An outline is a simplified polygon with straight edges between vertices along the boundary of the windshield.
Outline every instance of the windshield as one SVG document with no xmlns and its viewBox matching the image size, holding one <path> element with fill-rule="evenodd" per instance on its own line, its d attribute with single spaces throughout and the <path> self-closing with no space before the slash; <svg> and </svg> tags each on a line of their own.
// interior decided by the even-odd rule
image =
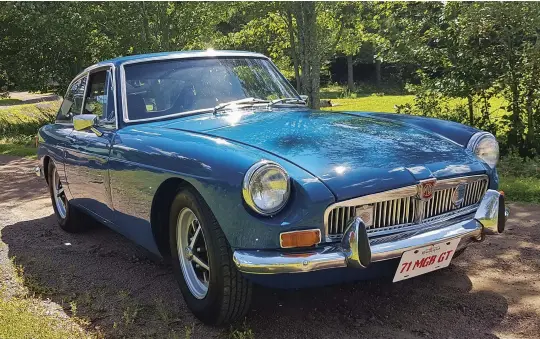
<svg viewBox="0 0 540 339">
<path fill-rule="evenodd" d="M 291 97 L 298 98 L 298 94 L 276 69 L 270 61 L 260 58 L 212 58 L 180 59 L 131 64 L 125 65 L 126 93 L 128 116 L 130 120 L 146 119 L 199 110 L 213 109 L 217 104 L 247 98 L 254 98 L 268 100 Z"/>
</svg>

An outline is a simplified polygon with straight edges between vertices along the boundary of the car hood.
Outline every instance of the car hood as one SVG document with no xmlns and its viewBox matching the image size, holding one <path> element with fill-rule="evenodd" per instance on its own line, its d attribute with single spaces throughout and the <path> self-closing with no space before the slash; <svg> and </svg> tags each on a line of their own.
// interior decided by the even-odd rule
<svg viewBox="0 0 540 339">
<path fill-rule="evenodd" d="M 233 112 L 216 116 L 212 115 L 204 115 L 165 122 L 162 127 L 202 133 L 230 140 L 257 148 L 273 154 L 299 166 L 317 177 L 326 184 L 338 200 L 342 200 L 414 184 L 423 179 L 431 177 L 442 178 L 473 174 L 486 173 L 486 168 L 471 153 L 458 144 L 440 135 L 414 126 L 402 121 L 395 121 L 373 113 L 349 112 L 334 112 L 314 111 L 305 109 L 256 112 Z"/>
</svg>

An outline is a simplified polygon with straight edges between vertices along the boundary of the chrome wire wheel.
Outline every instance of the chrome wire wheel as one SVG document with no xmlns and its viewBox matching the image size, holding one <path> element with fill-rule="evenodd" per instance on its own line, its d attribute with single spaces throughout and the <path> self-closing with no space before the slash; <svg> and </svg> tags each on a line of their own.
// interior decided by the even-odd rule
<svg viewBox="0 0 540 339">
<path fill-rule="evenodd" d="M 202 299 L 207 295 L 210 275 L 210 270 L 206 242 L 204 236 L 203 230 L 197 217 L 191 209 L 185 207 L 180 211 L 177 221 L 177 248 L 180 264 L 185 281 L 190 291 L 195 298 Z"/>
<path fill-rule="evenodd" d="M 67 199 L 65 194 L 64 189 L 60 180 L 60 177 L 55 169 L 53 173 L 52 183 L 54 203 L 55 203 L 57 211 L 61 219 L 66 219 L 66 207 Z"/>
</svg>

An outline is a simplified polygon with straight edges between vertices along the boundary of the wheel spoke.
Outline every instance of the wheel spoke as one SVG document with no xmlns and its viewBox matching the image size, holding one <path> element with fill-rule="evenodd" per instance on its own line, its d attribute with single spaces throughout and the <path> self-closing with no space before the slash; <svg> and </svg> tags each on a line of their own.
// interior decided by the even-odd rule
<svg viewBox="0 0 540 339">
<path fill-rule="evenodd" d="M 190 224 L 189 226 L 191 230 L 193 230 L 194 233 L 196 230 L 195 225 L 197 222 L 198 221 L 194 219 Z"/>
<path fill-rule="evenodd" d="M 189 245 L 190 249 L 192 249 L 193 251 L 194 246 L 199 235 L 201 231 L 201 226 L 199 225 L 195 231 L 195 232 L 193 236 Z"/>
<path fill-rule="evenodd" d="M 203 272 L 202 275 L 203 273 L 203 282 L 206 284 L 208 284 L 208 276 L 207 272 Z"/>
<path fill-rule="evenodd" d="M 203 268 L 207 271 L 211 271 L 210 270 L 209 266 L 205 263 L 199 258 L 195 255 L 193 253 L 192 260 L 193 261 Z"/>
</svg>

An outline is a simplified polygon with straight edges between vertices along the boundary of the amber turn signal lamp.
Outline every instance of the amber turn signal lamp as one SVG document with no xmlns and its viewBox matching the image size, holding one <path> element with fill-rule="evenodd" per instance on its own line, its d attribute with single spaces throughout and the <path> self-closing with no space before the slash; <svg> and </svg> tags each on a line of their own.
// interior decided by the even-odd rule
<svg viewBox="0 0 540 339">
<path fill-rule="evenodd" d="M 500 190 L 499 192 L 503 197 L 505 195 L 504 191 Z"/>
<path fill-rule="evenodd" d="M 319 229 L 314 229 L 312 230 L 308 230 L 285 232 L 280 234 L 280 244 L 282 248 L 308 247 L 317 244 L 321 242 L 321 233 Z"/>
</svg>

